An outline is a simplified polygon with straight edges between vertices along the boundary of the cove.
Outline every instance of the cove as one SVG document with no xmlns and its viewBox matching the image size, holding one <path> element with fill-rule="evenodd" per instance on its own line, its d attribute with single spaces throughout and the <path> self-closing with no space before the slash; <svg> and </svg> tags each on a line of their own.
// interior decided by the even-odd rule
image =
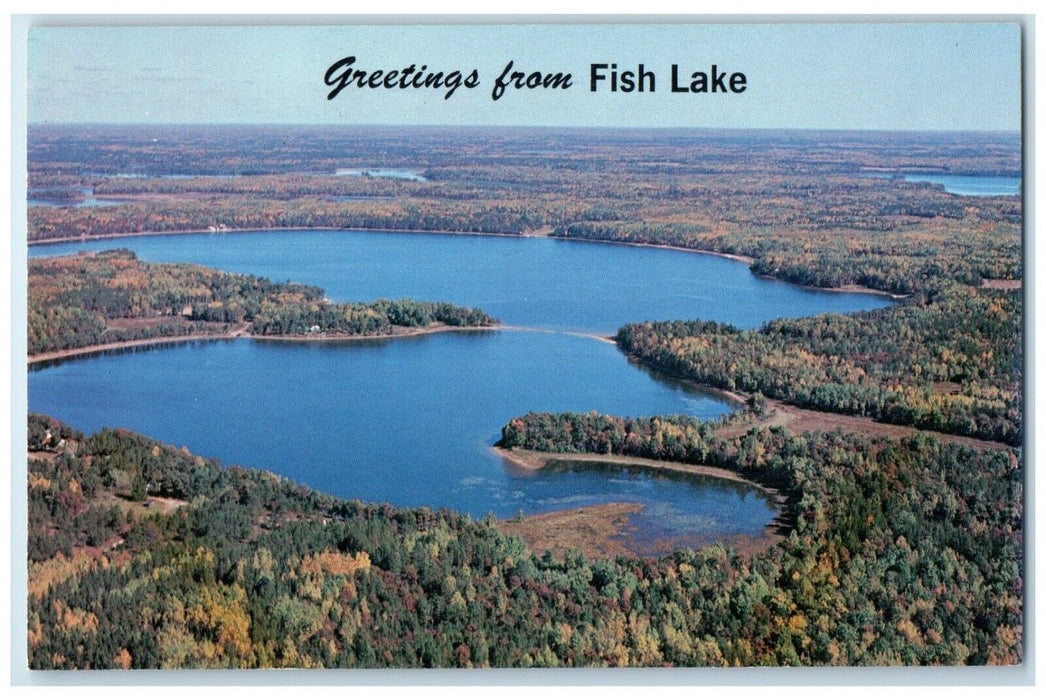
<svg viewBox="0 0 1046 700">
<path fill-rule="evenodd" d="M 105 427 L 125 427 L 231 464 L 267 469 L 336 496 L 408 507 L 447 507 L 479 518 L 491 513 L 500 518 L 615 502 L 640 503 L 644 510 L 630 517 L 628 539 L 637 553 L 654 554 L 734 535 L 758 536 L 777 514 L 771 496 L 748 485 L 636 468 L 575 463 L 533 472 L 516 468 L 489 451 L 507 420 L 530 411 L 594 411 L 619 415 L 688 414 L 711 419 L 732 409 L 722 397 L 700 392 L 634 367 L 613 344 L 575 333 L 611 334 L 624 323 L 649 319 L 709 317 L 749 328 L 772 318 L 879 307 L 890 303 L 885 297 L 814 291 L 755 277 L 740 262 L 672 250 L 551 240 L 416 234 L 308 231 L 142 237 L 30 248 L 32 256 L 127 246 L 145 260 L 194 262 L 221 269 L 318 284 L 335 300 L 411 297 L 480 306 L 510 325 L 532 328 L 537 332 L 505 330 L 429 335 L 402 339 L 307 343 L 246 339 L 190 343 L 98 354 L 29 369 L 29 407 L 89 432 Z"/>
<path fill-rule="evenodd" d="M 489 449 L 508 420 L 529 410 L 600 411 L 619 414 L 686 413 L 710 419 L 729 408 L 721 399 L 658 382 L 632 367 L 613 345 L 565 334 L 490 331 L 347 343 L 300 343 L 248 340 L 202 342 L 96 355 L 30 370 L 30 410 L 50 414 L 87 431 L 120 425 L 232 464 L 264 468 L 338 496 L 401 506 L 447 507 L 479 518 L 491 513 L 501 518 L 613 502 L 642 503 L 645 510 L 633 518 L 638 548 L 667 540 L 682 542 L 701 533 L 758 534 L 775 515 L 772 502 L 759 492 L 725 481 L 688 479 L 650 471 L 591 467 L 530 472 L 510 466 Z"/>
</svg>

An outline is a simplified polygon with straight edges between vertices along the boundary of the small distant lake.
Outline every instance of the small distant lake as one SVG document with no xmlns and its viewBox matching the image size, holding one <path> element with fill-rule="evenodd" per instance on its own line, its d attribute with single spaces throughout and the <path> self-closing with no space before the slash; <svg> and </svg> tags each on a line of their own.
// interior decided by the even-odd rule
<svg viewBox="0 0 1046 700">
<path fill-rule="evenodd" d="M 946 192 L 959 195 L 973 196 L 1021 195 L 1021 177 L 974 175 L 916 174 L 903 174 L 903 179 L 910 182 L 926 182 L 942 185 Z M 869 176 L 889 179 L 895 176 L 891 174 L 873 174 Z"/>
<path fill-rule="evenodd" d="M 104 199 L 94 197 L 92 188 L 84 187 L 75 189 L 78 195 L 70 196 L 70 192 L 42 188 L 38 189 L 32 189 L 28 190 L 27 206 L 66 207 L 73 208 L 114 206 L 126 203 L 127 200 L 110 198 Z"/>
<path fill-rule="evenodd" d="M 388 178 L 423 182 L 428 181 L 424 177 L 414 172 L 406 170 L 382 169 L 373 170 L 351 169 L 337 169 L 333 175 L 338 176 Z"/>
<path fill-rule="evenodd" d="M 641 552 L 656 553 L 667 547 L 708 542 L 717 535 L 758 535 L 777 513 L 766 494 L 747 485 L 632 468 L 573 463 L 532 473 L 512 466 L 490 451 L 506 421 L 529 411 L 593 411 L 625 416 L 686 414 L 708 419 L 733 410 L 727 401 L 633 366 L 615 345 L 584 334 L 611 335 L 624 323 L 660 319 L 711 318 L 749 328 L 774 318 L 879 308 L 891 302 L 882 296 L 820 292 L 756 277 L 737 261 L 671 250 L 544 239 L 337 231 L 304 231 L 139 237 L 30 247 L 31 257 L 126 246 L 153 262 L 194 262 L 221 269 L 321 285 L 333 301 L 410 297 L 482 307 L 508 325 L 532 329 L 437 334 L 396 340 L 311 343 L 252 340 L 197 342 L 93 355 L 29 370 L 29 410 L 50 414 L 84 431 L 122 426 L 230 464 L 264 468 L 338 496 L 405 506 L 447 507 L 477 517 L 506 517 L 615 502 L 641 503 L 644 510 L 630 518 L 629 538 Z"/>
</svg>

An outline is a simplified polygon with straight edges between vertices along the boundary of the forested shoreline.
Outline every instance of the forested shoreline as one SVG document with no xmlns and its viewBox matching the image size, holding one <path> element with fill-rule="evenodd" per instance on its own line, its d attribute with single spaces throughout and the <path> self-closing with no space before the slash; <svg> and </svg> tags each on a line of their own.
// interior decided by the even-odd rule
<svg viewBox="0 0 1046 700">
<path fill-rule="evenodd" d="M 371 303 L 333 303 L 326 299 L 321 288 L 293 283 L 274 283 L 264 278 L 223 272 L 196 265 L 144 263 L 130 251 L 118 249 L 99 253 L 32 259 L 29 263 L 28 292 L 28 350 L 30 357 L 44 353 L 132 341 L 190 336 L 229 336 L 234 329 L 257 336 L 342 337 L 392 336 L 406 329 L 422 329 L 441 324 L 452 327 L 490 327 L 499 322 L 480 310 L 460 307 L 448 303 L 381 299 Z"/>
<path fill-rule="evenodd" d="M 658 322 L 624 326 L 615 337 L 620 348 L 638 361 L 671 375 L 721 389 L 756 393 L 806 408 L 871 417 L 881 421 L 1019 445 L 1022 441 L 1023 307 L 1021 292 L 946 286 L 938 293 L 883 309 L 846 315 L 830 314 L 808 318 L 776 320 L 754 331 L 742 331 L 729 325 L 708 321 Z"/>
<path fill-rule="evenodd" d="M 1022 467 L 1018 452 L 972 450 L 923 437 L 899 441 L 835 434 L 793 436 L 782 430 L 755 430 L 721 444 L 667 416 L 624 424 L 610 417 L 575 415 L 524 418 L 513 439 L 536 448 L 547 438 L 560 449 L 589 449 L 574 437 L 603 434 L 612 443 L 615 428 L 652 439 L 677 434 L 690 451 L 750 478 L 779 485 L 787 493 L 795 527 L 782 545 L 747 559 L 718 546 L 654 559 L 589 560 L 574 552 L 560 560 L 527 551 L 520 540 L 500 534 L 492 520 L 473 521 L 446 511 L 399 509 L 331 498 L 269 473 L 229 467 L 128 432 L 106 430 L 89 437 L 44 416 L 29 416 L 29 651 L 31 668 L 482 667 L 639 665 L 1012 664 L 1022 660 Z"/>
</svg>

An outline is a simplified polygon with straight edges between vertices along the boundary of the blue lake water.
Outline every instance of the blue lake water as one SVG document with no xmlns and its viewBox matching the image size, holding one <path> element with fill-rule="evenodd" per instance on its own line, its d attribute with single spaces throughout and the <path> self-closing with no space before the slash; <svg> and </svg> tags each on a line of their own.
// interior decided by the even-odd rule
<svg viewBox="0 0 1046 700">
<path fill-rule="evenodd" d="M 30 372 L 30 407 L 92 432 L 106 425 L 127 427 L 228 463 L 263 467 L 335 495 L 406 506 L 445 506 L 480 518 L 490 512 L 501 517 L 611 502 L 639 502 L 650 508 L 635 522 L 652 538 L 680 538 L 712 532 L 757 534 L 773 515 L 770 504 L 757 491 L 739 493 L 733 484 L 715 481 L 704 484 L 644 471 L 608 473 L 597 468 L 532 473 L 514 468 L 489 450 L 506 421 L 529 410 L 590 411 L 640 415 L 669 412 L 714 417 L 729 408 L 723 401 L 661 383 L 634 369 L 613 345 L 567 334 L 504 332 L 441 334 L 406 339 L 339 344 L 241 340 L 186 344 L 155 349 L 115 353 L 67 362 Z"/>
<path fill-rule="evenodd" d="M 123 247 L 149 262 L 193 262 L 228 271 L 265 276 L 276 281 L 291 280 L 320 286 L 335 301 L 368 301 L 383 297 L 437 300 L 479 307 L 510 325 L 611 334 L 626 323 L 657 320 L 702 318 L 720 320 L 748 329 L 782 316 L 802 316 L 882 307 L 890 303 L 887 297 L 819 291 L 756 277 L 742 263 L 718 257 L 665 249 L 537 238 L 339 231 L 300 231 L 146 236 L 30 247 L 30 257 Z"/>
<path fill-rule="evenodd" d="M 58 208 L 62 208 L 66 207 L 73 208 L 117 206 L 126 203 L 128 200 L 106 199 L 99 199 L 92 196 L 89 196 L 81 200 L 66 200 L 39 198 L 27 200 L 28 206 L 40 206 Z"/>
<path fill-rule="evenodd" d="M 421 182 L 425 182 L 426 178 L 414 172 L 406 170 L 381 169 L 375 170 L 346 169 L 338 169 L 333 175 L 338 176 L 366 177 L 400 179 Z"/>
<path fill-rule="evenodd" d="M 890 302 L 879 296 L 817 292 L 754 277 L 742 263 L 670 250 L 535 239 L 344 232 L 261 233 L 146 237 L 30 248 L 31 256 L 122 246 L 146 260 L 195 262 L 218 268 L 322 285 L 333 300 L 411 297 L 480 306 L 509 324 L 544 330 L 451 333 L 385 341 L 313 343 L 249 340 L 196 342 L 94 355 L 29 370 L 29 410 L 51 414 L 85 431 L 122 426 L 231 464 L 265 468 L 335 495 L 403 506 L 448 507 L 480 518 L 490 512 L 502 517 L 612 502 L 642 503 L 644 510 L 631 518 L 633 543 L 642 551 L 705 543 L 717 535 L 758 534 L 776 514 L 766 495 L 750 487 L 712 479 L 683 478 L 645 470 L 577 465 L 531 473 L 509 465 L 489 450 L 508 419 L 530 411 L 592 411 L 631 416 L 682 413 L 711 418 L 732 409 L 722 398 L 688 389 L 631 365 L 614 345 L 572 332 L 612 333 L 623 323 L 648 319 L 711 317 L 749 328 L 771 318 L 880 307 Z"/>
<path fill-rule="evenodd" d="M 78 188 L 82 195 L 82 199 L 75 199 L 55 197 L 53 190 L 49 191 L 45 189 L 30 190 L 26 206 L 65 207 L 77 208 L 90 207 L 115 206 L 126 203 L 126 199 L 100 199 L 93 196 L 93 188 Z"/>
<path fill-rule="evenodd" d="M 927 182 L 942 185 L 946 192 L 959 195 L 978 196 L 1021 195 L 1021 177 L 969 175 L 923 174 L 904 174 L 903 178 L 907 181 L 914 182 Z M 884 174 L 877 174 L 873 177 L 890 178 L 894 175 Z"/>
</svg>

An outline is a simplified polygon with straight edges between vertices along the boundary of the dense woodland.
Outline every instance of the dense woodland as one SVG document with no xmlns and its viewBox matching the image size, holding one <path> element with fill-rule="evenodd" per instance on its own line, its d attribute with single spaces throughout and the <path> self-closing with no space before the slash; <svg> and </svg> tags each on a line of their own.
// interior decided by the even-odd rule
<svg viewBox="0 0 1046 700">
<path fill-rule="evenodd" d="M 523 234 L 539 231 L 567 237 L 677 246 L 752 257 L 754 271 L 798 283 L 828 287 L 854 284 L 905 294 L 925 288 L 929 280 L 944 278 L 975 285 L 985 278 L 1020 279 L 1022 202 L 1017 196 L 969 197 L 948 194 L 939 186 L 883 176 L 912 173 L 1021 175 L 1020 140 L 1016 134 L 923 134 L 820 132 L 733 132 L 658 130 L 416 129 L 207 127 L 115 129 L 103 127 L 35 127 L 29 131 L 29 191 L 47 194 L 62 206 L 33 206 L 29 208 L 28 240 L 129 232 L 284 227 L 382 228 Z M 347 168 L 370 173 L 394 168 L 418 174 L 422 180 L 334 174 Z M 113 206 L 69 206 L 84 192 L 122 202 Z"/>
<path fill-rule="evenodd" d="M 695 321 L 644 323 L 623 327 L 616 336 L 619 346 L 636 360 L 666 373 L 723 389 L 762 394 L 806 408 L 871 417 L 887 422 L 1017 444 L 1022 442 L 1023 303 L 1020 291 L 989 290 L 949 285 L 939 292 L 884 309 L 845 315 L 829 314 L 808 318 L 775 320 L 754 331 L 744 331 L 722 323 Z"/>
<path fill-rule="evenodd" d="M 228 467 L 131 433 L 107 430 L 89 437 L 40 415 L 29 419 L 29 659 L 31 668 L 166 668 L 671 665 L 1014 664 L 1024 659 L 1023 328 L 1022 289 L 983 289 L 981 281 L 1021 279 L 1021 197 L 966 197 L 891 176 L 908 173 L 1021 175 L 1019 134 L 923 134 L 576 130 L 39 126 L 29 129 L 29 188 L 55 205 L 29 207 L 29 241 L 136 231 L 317 226 L 496 232 L 668 245 L 751 257 L 754 272 L 817 287 L 862 285 L 908 297 L 880 311 L 775 321 L 749 332 L 701 319 L 636 323 L 619 330 L 616 341 L 636 362 L 676 377 L 750 394 L 757 413 L 761 395 L 811 408 L 1005 442 L 1012 448 L 975 449 L 919 434 L 900 440 L 837 432 L 793 434 L 782 428 L 744 427 L 745 414 L 707 424 L 685 416 L 623 418 L 596 414 L 530 414 L 511 420 L 502 430 L 503 447 L 644 457 L 719 466 L 784 493 L 788 538 L 767 551 L 745 557 L 721 546 L 645 559 L 587 560 L 576 551 L 559 560 L 500 532 L 493 520 L 334 499 L 268 473 Z M 148 334 L 227 333 L 242 326 L 257 334 L 386 333 L 392 326 L 491 323 L 482 312 L 420 302 L 328 303 L 319 289 L 181 265 L 149 265 L 119 252 L 30 261 L 29 353 Z M 334 174 L 349 169 L 411 171 L 418 179 Z M 122 202 L 112 206 L 80 206 L 88 194 Z"/>
<path fill-rule="evenodd" d="M 977 451 L 921 436 L 899 442 L 838 434 L 791 435 L 779 430 L 757 430 L 722 444 L 697 427 L 670 417 L 636 421 L 584 415 L 528 416 L 505 428 L 514 444 L 584 450 L 618 432 L 649 444 L 680 439 L 688 453 L 786 489 L 794 528 L 783 545 L 747 559 L 717 546 L 656 559 L 587 560 L 575 552 L 559 560 L 527 551 L 521 541 L 501 534 L 490 520 L 475 522 L 447 511 L 407 510 L 334 499 L 268 473 L 229 467 L 121 430 L 86 437 L 41 415 L 29 418 L 29 651 L 31 668 L 465 667 L 508 666 L 1014 663 L 1022 659 L 1022 469 L 1017 452 Z"/>
<path fill-rule="evenodd" d="M 129 340 L 197 334 L 222 336 L 235 327 L 256 335 L 387 335 L 402 329 L 444 324 L 452 326 L 489 326 L 497 322 L 482 311 L 440 302 L 378 300 L 372 303 L 333 303 L 326 299 L 321 288 L 293 283 L 274 283 L 264 278 L 229 273 L 189 264 L 155 264 L 142 262 L 129 250 L 116 250 L 99 253 L 29 260 L 28 291 L 28 352 L 32 354 Z"/>
</svg>

